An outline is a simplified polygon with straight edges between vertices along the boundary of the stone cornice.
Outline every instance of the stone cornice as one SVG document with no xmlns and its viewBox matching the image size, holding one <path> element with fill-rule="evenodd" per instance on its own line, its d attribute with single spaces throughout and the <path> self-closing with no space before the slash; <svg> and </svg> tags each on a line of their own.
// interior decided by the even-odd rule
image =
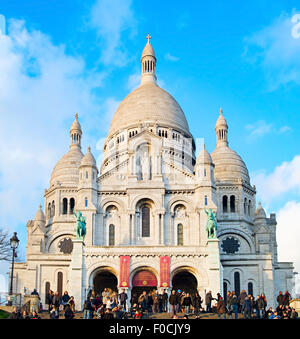
<svg viewBox="0 0 300 339">
<path fill-rule="evenodd" d="M 155 247 L 149 246 L 142 247 L 134 245 L 128 247 L 88 247 L 84 249 L 84 257 L 117 257 L 121 256 L 126 255 L 133 257 L 157 257 L 161 256 L 182 257 L 205 257 L 208 255 L 206 247 L 178 247 L 170 246 L 172 247 L 164 246 L 159 246 Z"/>
</svg>

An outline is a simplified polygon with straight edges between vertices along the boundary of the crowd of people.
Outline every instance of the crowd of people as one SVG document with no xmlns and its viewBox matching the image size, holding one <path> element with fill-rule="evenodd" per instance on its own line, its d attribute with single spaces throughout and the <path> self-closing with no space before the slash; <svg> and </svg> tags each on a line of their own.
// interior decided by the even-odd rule
<svg viewBox="0 0 300 339">
<path fill-rule="evenodd" d="M 255 298 L 250 294 L 243 290 L 238 295 L 233 291 L 229 291 L 224 298 L 218 293 L 216 297 L 213 297 L 212 292 L 208 290 L 203 301 L 197 290 L 193 293 L 177 290 L 172 290 L 169 296 L 166 290 L 157 290 L 139 293 L 139 294 L 133 292 L 129 301 L 125 289 L 118 293 L 106 288 L 101 293 L 97 293 L 93 290 L 89 291 L 83 305 L 83 315 L 84 319 L 140 319 L 156 313 L 170 313 L 172 319 L 178 319 L 180 314 L 182 318 L 188 319 L 191 316 L 200 319 L 202 314 L 207 314 L 211 313 L 216 314 L 219 319 L 236 319 L 240 318 L 251 319 L 298 319 L 298 313 L 290 306 L 291 296 L 287 290 L 284 294 L 281 291 L 277 297 L 278 306 L 274 309 L 268 306 L 267 300 L 264 294 L 259 295 Z M 64 319 L 73 319 L 75 315 L 75 304 L 74 297 L 69 295 L 66 290 L 62 296 L 50 290 L 46 297 L 46 302 L 50 319 L 58 319 L 63 314 Z M 25 311 L 22 312 L 15 308 L 10 317 L 14 319 L 39 319 L 38 311 L 34 310 L 29 314 Z"/>
<path fill-rule="evenodd" d="M 211 313 L 212 309 L 211 306 L 212 300 L 216 300 L 215 311 L 220 319 L 222 316 L 225 320 L 228 317 L 238 319 L 240 312 L 244 319 L 298 319 L 298 314 L 294 308 L 290 307 L 291 295 L 287 290 L 283 295 L 282 290 L 277 297 L 278 306 L 274 309 L 268 306 L 266 297 L 264 293 L 255 298 L 244 290 L 242 290 L 238 297 L 233 290 L 228 292 L 225 301 L 219 293 L 216 299 L 212 298 L 211 292 L 207 293 L 206 298 L 206 311 Z"/>
</svg>

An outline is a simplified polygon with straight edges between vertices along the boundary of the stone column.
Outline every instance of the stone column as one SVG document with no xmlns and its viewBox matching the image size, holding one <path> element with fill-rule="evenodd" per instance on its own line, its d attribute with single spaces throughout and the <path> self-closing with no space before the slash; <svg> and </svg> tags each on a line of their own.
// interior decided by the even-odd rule
<svg viewBox="0 0 300 339">
<path fill-rule="evenodd" d="M 76 310 L 81 312 L 83 305 L 84 300 L 83 285 L 83 273 L 82 275 L 83 267 L 83 249 L 84 245 L 83 240 L 77 239 L 73 239 L 73 249 L 71 262 L 69 270 L 69 289 L 70 295 L 74 296 Z"/>
<path fill-rule="evenodd" d="M 161 245 L 164 245 L 164 232 L 165 234 L 164 229 L 164 213 L 161 214 L 160 225 L 161 229 L 159 230 L 161 231 L 160 242 Z"/>
<path fill-rule="evenodd" d="M 209 285 L 207 288 L 212 291 L 212 295 L 217 295 L 215 294 L 219 293 L 223 296 L 223 279 L 222 266 L 220 261 L 219 244 L 219 240 L 217 239 L 209 239 L 207 242 L 207 249 L 208 255 L 207 259 L 208 269 Z"/>
</svg>

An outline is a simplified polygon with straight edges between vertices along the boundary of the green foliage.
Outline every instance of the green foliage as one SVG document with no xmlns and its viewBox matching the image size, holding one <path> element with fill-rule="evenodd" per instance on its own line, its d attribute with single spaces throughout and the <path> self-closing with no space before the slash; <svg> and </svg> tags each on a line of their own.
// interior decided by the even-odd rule
<svg viewBox="0 0 300 339">
<path fill-rule="evenodd" d="M 0 319 L 5 319 L 9 318 L 10 314 L 7 312 L 3 310 L 0 310 Z"/>
</svg>

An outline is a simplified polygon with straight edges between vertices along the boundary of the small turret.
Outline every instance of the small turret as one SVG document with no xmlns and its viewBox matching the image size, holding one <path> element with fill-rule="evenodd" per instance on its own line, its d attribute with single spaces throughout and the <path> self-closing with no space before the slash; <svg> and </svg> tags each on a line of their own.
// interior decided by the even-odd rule
<svg viewBox="0 0 300 339">
<path fill-rule="evenodd" d="M 209 153 L 206 149 L 204 144 L 203 143 L 203 147 L 197 158 L 195 168 L 196 175 L 198 180 L 199 181 L 204 182 L 202 181 L 207 181 L 213 184 L 214 184 L 214 165 L 212 161 L 212 159 Z"/>
<path fill-rule="evenodd" d="M 226 120 L 223 115 L 223 111 L 221 107 L 220 111 L 220 115 L 217 121 L 215 129 L 217 138 L 217 147 L 228 146 L 228 125 Z"/>
<path fill-rule="evenodd" d="M 141 84 L 149 83 L 156 83 L 157 78 L 156 77 L 156 63 L 157 61 L 154 50 L 150 43 L 150 38 L 151 40 L 149 33 L 147 37 L 148 41 L 143 51 L 142 57 L 141 59 L 142 67 L 142 71 Z"/>
<path fill-rule="evenodd" d="M 71 143 L 70 148 L 80 148 L 81 150 L 81 141 L 82 133 L 81 126 L 78 120 L 78 116 L 77 112 L 75 116 L 75 120 L 73 123 L 71 127 L 70 133 L 71 139 Z"/>
<path fill-rule="evenodd" d="M 82 188 L 97 188 L 97 181 L 98 171 L 96 161 L 92 153 L 91 154 L 91 149 L 92 148 L 88 147 L 88 151 L 82 159 L 79 169 L 79 178 L 80 176 L 79 183 L 80 181 L 79 187 Z"/>
</svg>

